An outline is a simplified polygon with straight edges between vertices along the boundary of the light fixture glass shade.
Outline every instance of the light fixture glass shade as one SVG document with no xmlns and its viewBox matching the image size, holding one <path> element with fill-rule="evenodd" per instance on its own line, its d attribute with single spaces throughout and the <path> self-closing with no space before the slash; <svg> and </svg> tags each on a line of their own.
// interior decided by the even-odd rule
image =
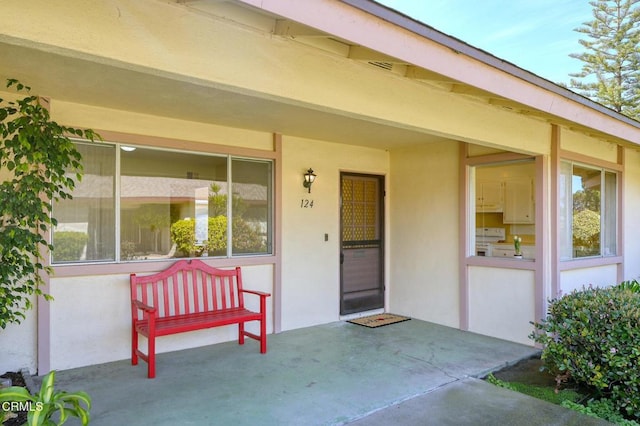
<svg viewBox="0 0 640 426">
<path fill-rule="evenodd" d="M 308 189 L 309 193 L 310 193 L 312 183 L 315 181 L 316 176 L 313 171 L 313 169 L 309 168 L 307 172 L 304 175 L 304 177 L 303 186 Z"/>
</svg>

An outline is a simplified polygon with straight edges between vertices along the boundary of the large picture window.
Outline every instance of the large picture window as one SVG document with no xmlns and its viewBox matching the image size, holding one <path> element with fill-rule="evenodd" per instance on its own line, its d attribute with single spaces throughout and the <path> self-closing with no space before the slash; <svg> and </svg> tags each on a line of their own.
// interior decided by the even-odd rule
<svg viewBox="0 0 640 426">
<path fill-rule="evenodd" d="M 59 221 L 53 232 L 53 263 L 105 261 L 135 261 L 183 257 L 255 255 L 272 253 L 272 161 L 148 148 L 77 143 L 78 149 L 82 152 L 85 175 L 73 193 L 73 199 L 60 201 L 54 205 L 54 215 Z"/>
<path fill-rule="evenodd" d="M 603 169 L 575 163 L 568 161 L 562 161 L 560 173 L 560 194 L 559 207 L 560 256 L 561 260 L 567 260 L 579 258 L 605 256 L 615 256 L 617 252 L 617 173 Z"/>
</svg>

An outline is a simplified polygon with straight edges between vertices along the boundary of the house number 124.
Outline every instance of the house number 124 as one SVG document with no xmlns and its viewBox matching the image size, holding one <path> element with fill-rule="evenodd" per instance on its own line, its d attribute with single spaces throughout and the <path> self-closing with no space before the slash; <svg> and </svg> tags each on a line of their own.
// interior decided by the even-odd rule
<svg viewBox="0 0 640 426">
<path fill-rule="evenodd" d="M 313 200 L 305 199 L 301 199 L 301 202 L 300 207 L 303 208 L 313 208 L 314 202 Z"/>
</svg>

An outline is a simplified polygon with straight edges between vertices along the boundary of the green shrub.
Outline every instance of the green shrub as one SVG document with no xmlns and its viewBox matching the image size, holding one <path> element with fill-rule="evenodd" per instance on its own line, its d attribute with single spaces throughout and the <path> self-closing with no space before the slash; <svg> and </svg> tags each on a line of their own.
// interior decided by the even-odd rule
<svg viewBox="0 0 640 426">
<path fill-rule="evenodd" d="M 636 293 L 640 293 L 640 283 L 639 281 L 634 279 L 635 280 L 630 280 L 621 282 L 618 286 L 618 287 L 626 289 Z"/>
<path fill-rule="evenodd" d="M 591 417 L 600 418 L 621 426 L 639 426 L 640 424 L 636 421 L 625 419 L 616 409 L 611 401 L 607 399 L 603 399 L 599 400 L 589 400 L 586 405 L 568 400 L 563 401 L 560 405 L 566 408 L 574 410 Z"/>
<path fill-rule="evenodd" d="M 195 219 L 183 219 L 177 221 L 171 225 L 170 230 L 171 239 L 176 245 L 177 250 L 188 256 L 193 255 L 196 249 L 195 226 Z"/>
<path fill-rule="evenodd" d="M 599 398 L 609 398 L 615 409 L 632 419 L 640 419 L 640 294 L 620 285 L 608 288 L 587 288 L 580 291 L 575 291 L 556 300 L 551 301 L 547 319 L 534 324 L 535 330 L 530 337 L 543 346 L 542 358 L 547 368 L 559 376 L 571 379 L 594 390 Z"/>
<path fill-rule="evenodd" d="M 56 261 L 76 261 L 81 259 L 82 253 L 88 241 L 88 236 L 86 233 L 71 231 L 61 231 L 55 233 L 53 243 L 54 247 L 53 256 Z"/>
<path fill-rule="evenodd" d="M 195 219 L 183 219 L 175 222 L 170 228 L 171 238 L 179 251 L 188 256 L 200 255 L 205 252 L 211 255 L 226 255 L 227 233 L 227 218 L 224 216 L 208 217 L 208 240 L 196 244 L 195 231 Z M 238 218 L 233 221 L 233 239 L 234 251 L 237 253 L 245 253 L 260 252 L 264 250 L 264 243 L 262 238 L 258 232 L 252 225 L 241 218 Z"/>
</svg>

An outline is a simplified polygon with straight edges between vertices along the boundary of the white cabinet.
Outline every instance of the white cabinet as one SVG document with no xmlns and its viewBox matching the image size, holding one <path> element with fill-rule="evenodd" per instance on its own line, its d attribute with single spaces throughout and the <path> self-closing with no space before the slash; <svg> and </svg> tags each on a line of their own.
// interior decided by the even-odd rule
<svg viewBox="0 0 640 426">
<path fill-rule="evenodd" d="M 514 178 L 504 182 L 504 207 L 503 222 L 507 224 L 533 224 L 535 221 L 533 179 L 529 178 Z"/>
<path fill-rule="evenodd" d="M 513 246 L 493 245 L 491 249 L 491 256 L 498 257 L 513 257 L 515 254 L 515 250 Z"/>
<path fill-rule="evenodd" d="M 499 181 L 490 181 L 478 180 L 476 187 L 476 212 L 502 212 L 504 207 L 504 189 L 503 182 Z"/>
<path fill-rule="evenodd" d="M 513 244 L 492 244 L 490 250 L 490 256 L 497 257 L 501 257 L 514 258 L 515 253 L 515 249 Z M 534 259 L 536 254 L 535 245 L 521 245 L 521 251 L 524 259 Z"/>
</svg>

